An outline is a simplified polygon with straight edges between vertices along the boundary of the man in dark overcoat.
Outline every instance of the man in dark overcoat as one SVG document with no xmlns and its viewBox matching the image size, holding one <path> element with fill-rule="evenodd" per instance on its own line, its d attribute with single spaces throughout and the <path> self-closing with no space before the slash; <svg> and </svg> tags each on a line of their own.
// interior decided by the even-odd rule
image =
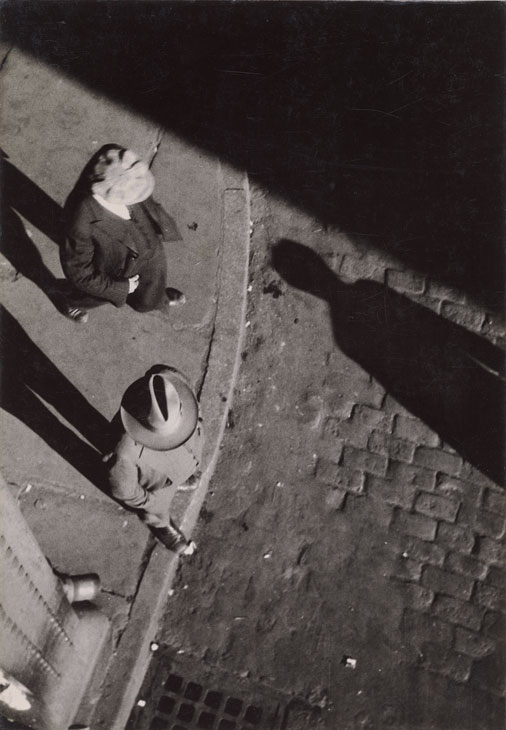
<svg viewBox="0 0 506 730">
<path fill-rule="evenodd" d="M 73 286 L 64 306 L 64 314 L 75 322 L 84 323 L 88 318 L 88 309 L 110 302 L 118 307 L 127 303 L 141 313 L 184 302 L 184 295 L 176 289 L 167 287 L 166 258 L 162 243 L 182 239 L 173 220 L 151 196 L 154 188 L 154 178 L 146 163 L 133 151 L 111 144 L 104 147 L 90 160 L 66 205 L 65 240 L 61 250 L 61 261 L 64 273 Z"/>
</svg>

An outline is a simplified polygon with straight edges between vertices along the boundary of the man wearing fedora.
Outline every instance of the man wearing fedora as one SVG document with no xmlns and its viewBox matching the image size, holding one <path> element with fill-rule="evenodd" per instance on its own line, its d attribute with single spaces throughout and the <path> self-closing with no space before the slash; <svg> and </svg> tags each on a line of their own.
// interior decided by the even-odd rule
<svg viewBox="0 0 506 730">
<path fill-rule="evenodd" d="M 162 242 L 182 240 L 174 222 L 162 207 L 151 198 L 155 181 L 146 163 L 134 152 L 115 144 L 109 144 L 101 148 L 87 164 L 66 204 L 65 240 L 61 249 L 62 270 L 74 289 L 66 298 L 63 313 L 77 323 L 86 323 L 89 309 L 109 302 L 119 307 L 127 303 L 138 311 L 143 312 L 184 303 L 184 295 L 176 289 L 167 287 L 166 260 Z"/>
<path fill-rule="evenodd" d="M 135 510 L 157 538 L 169 549 L 178 554 L 192 554 L 196 545 L 187 539 L 171 518 L 169 513 L 170 503 L 177 488 L 194 481 L 199 469 L 202 456 L 203 432 L 197 399 L 186 377 L 177 369 L 163 365 L 157 365 L 148 370 L 144 376 L 129 386 L 122 399 L 120 410 L 113 420 L 113 426 L 116 431 L 112 451 L 104 456 L 112 496 L 128 508 Z"/>
</svg>

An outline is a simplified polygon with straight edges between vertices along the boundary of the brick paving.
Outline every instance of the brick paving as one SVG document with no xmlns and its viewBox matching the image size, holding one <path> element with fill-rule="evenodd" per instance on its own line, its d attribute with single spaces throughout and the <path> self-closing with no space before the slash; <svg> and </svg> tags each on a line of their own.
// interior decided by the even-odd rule
<svg viewBox="0 0 506 730">
<path fill-rule="evenodd" d="M 385 502 L 391 515 L 388 528 L 405 536 L 391 580 L 405 582 L 413 601 L 406 607 L 403 617 L 403 630 L 422 639 L 423 667 L 459 682 L 469 682 L 475 673 L 478 682 L 483 683 L 479 660 L 494 655 L 504 657 L 504 636 L 488 637 L 486 628 L 494 611 L 504 610 L 504 544 L 506 501 L 502 487 L 480 475 L 475 479 L 463 477 L 471 469 L 455 451 L 445 446 L 438 434 L 386 396 L 370 407 L 370 380 L 363 374 L 363 392 L 358 388 L 353 402 L 344 416 L 324 415 L 321 433 L 322 449 L 325 454 L 328 441 L 334 442 L 335 458 L 318 458 L 315 478 L 343 493 L 333 501 L 336 509 L 346 511 L 352 499 L 372 496 Z M 338 270 L 340 275 L 351 279 L 370 278 L 385 282 L 389 287 L 499 345 L 504 335 L 504 322 L 496 315 L 467 302 L 463 293 L 429 280 L 417 272 L 380 267 L 377 256 L 355 256 L 347 252 Z M 501 683 L 484 683 L 492 693 L 500 691 Z M 325 248 L 338 250 L 338 241 L 328 240 Z"/>
<path fill-rule="evenodd" d="M 295 697 L 318 709 L 326 729 L 430 727 L 439 730 L 500 730 L 503 722 L 504 608 L 504 489 L 479 471 L 422 420 L 395 399 L 372 375 L 342 352 L 334 340 L 328 309 L 319 299 L 288 285 L 270 266 L 269 248 L 288 234 L 315 251 L 340 275 L 368 278 L 395 288 L 400 294 L 442 314 L 454 291 L 373 252 L 356 252 L 350 239 L 317 223 L 257 188 L 253 192 L 253 232 L 249 303 L 243 364 L 220 463 L 202 514 L 196 556 L 182 566 L 159 638 L 162 644 L 217 668 Z M 497 343 L 503 332 L 495 318 L 494 334 L 488 326 L 490 312 L 471 320 L 480 336 Z M 359 658 L 355 673 L 345 668 L 344 656 Z M 458 293 L 452 303 L 467 306 L 465 296 Z"/>
<path fill-rule="evenodd" d="M 376 11 L 349 36 L 344 9 L 336 6 L 338 18 L 313 28 L 319 35 L 301 33 L 318 19 L 290 14 L 288 24 L 273 32 L 272 47 L 242 22 L 243 32 L 251 36 L 253 65 L 244 65 L 250 39 L 239 35 L 240 54 L 228 54 L 228 38 L 216 34 L 216 46 L 224 49 L 209 63 L 210 75 L 195 73 L 182 77 L 177 56 L 185 58 L 188 33 L 205 46 L 210 37 L 208 21 L 181 34 L 172 60 L 146 52 L 166 45 L 153 33 L 139 33 L 133 64 L 126 62 L 103 83 L 109 55 L 99 54 L 97 64 L 84 63 L 84 80 L 114 92 L 118 80 L 129 79 L 126 98 L 144 100 L 157 117 L 167 107 L 171 125 L 238 167 L 252 166 L 278 196 L 256 189 L 248 340 L 234 414 L 229 419 L 228 452 L 202 515 L 199 553 L 183 566 L 161 637 L 210 665 L 227 664 L 229 670 L 302 697 L 334 717 L 352 709 L 341 727 L 500 728 L 504 695 L 504 489 L 478 469 L 475 443 L 467 443 L 468 451 L 430 427 L 430 412 L 385 385 L 385 371 L 368 368 L 360 355 L 378 345 L 389 321 L 382 319 L 381 296 L 388 290 L 401 334 L 410 312 L 417 312 L 428 328 L 419 328 L 428 356 L 435 341 L 431 334 L 455 332 L 458 325 L 473 341 L 505 347 L 505 321 L 469 295 L 494 296 L 480 290 L 484 278 L 497 289 L 501 268 L 493 260 L 501 173 L 495 161 L 500 113 L 490 98 L 500 94 L 499 52 L 489 44 L 498 7 L 485 24 L 466 7 L 467 23 L 449 23 L 449 16 L 438 7 L 431 23 L 378 22 Z M 317 254 L 353 295 L 348 299 L 354 322 L 326 301 L 287 284 L 268 264 L 268 251 L 283 238 L 305 245 Z M 18 166 L 41 139 L 55 134 L 52 94 L 47 95 L 40 119 L 24 115 L 25 104 L 14 106 L 16 139 L 24 141 L 18 157 L 11 158 Z M 60 32 L 70 40 L 75 23 L 57 22 L 47 55 L 83 80 L 81 61 L 90 55 L 62 53 Z M 86 119 L 96 105 L 62 105 L 63 125 L 74 141 L 66 148 L 70 171 L 85 149 L 75 133 L 77 118 Z M 161 85 L 150 101 L 144 77 L 133 69 L 174 67 L 166 106 Z M 32 172 L 42 186 L 52 168 L 53 153 Z M 23 22 L 24 43 L 41 35 Z M 438 279 L 440 262 L 445 277 L 463 284 L 462 289 Z M 99 124 L 99 136 L 108 128 L 110 112 Z M 295 38 L 305 40 L 299 49 L 288 26 L 294 18 Z M 351 337 L 361 326 L 371 339 Z M 454 425 L 470 413 L 453 412 Z M 359 657 L 356 671 L 343 659 Z M 221 73 L 241 82 L 227 86 Z M 426 394 L 445 387 L 433 381 Z M 349 79 L 349 91 L 335 79 Z M 372 65 L 365 49 L 378 55 Z M 452 36 L 439 32 L 446 22 Z M 385 691 L 385 674 L 394 677 Z M 98 136 L 88 131 L 88 145 Z"/>
</svg>

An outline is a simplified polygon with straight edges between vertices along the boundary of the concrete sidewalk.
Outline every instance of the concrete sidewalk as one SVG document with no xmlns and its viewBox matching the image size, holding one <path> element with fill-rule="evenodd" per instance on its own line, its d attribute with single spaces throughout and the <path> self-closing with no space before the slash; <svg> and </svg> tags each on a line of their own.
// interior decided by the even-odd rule
<svg viewBox="0 0 506 730">
<path fill-rule="evenodd" d="M 16 358 L 29 363 L 31 382 L 19 382 L 20 392 L 5 399 L 2 413 L 3 473 L 40 545 L 55 570 L 72 575 L 97 572 L 103 585 L 98 605 L 111 621 L 111 639 L 100 676 L 96 680 L 76 721 L 111 730 L 123 728 L 149 659 L 149 648 L 178 561 L 156 543 L 134 514 L 128 513 L 97 488 L 93 478 L 101 427 L 114 415 L 126 386 L 157 362 L 171 364 L 186 372 L 199 390 L 206 428 L 205 471 L 197 491 L 176 494 L 173 514 L 189 535 L 197 518 L 217 456 L 235 380 L 244 321 L 249 239 L 249 203 L 246 179 L 146 120 L 69 80 L 13 48 L 4 57 L 1 75 L 5 111 L 1 123 L 9 177 L 15 184 L 5 191 L 10 224 L 6 255 L 1 260 L 3 322 Z M 63 318 L 46 293 L 52 278 L 62 279 L 55 231 L 63 202 L 88 158 L 106 142 L 116 142 L 132 148 L 151 161 L 157 183 L 154 196 L 176 220 L 184 240 L 168 247 L 169 284 L 186 292 L 187 304 L 174 312 L 138 314 L 126 306 L 117 310 L 110 304 L 91 312 L 88 324 L 80 326 Z"/>
</svg>

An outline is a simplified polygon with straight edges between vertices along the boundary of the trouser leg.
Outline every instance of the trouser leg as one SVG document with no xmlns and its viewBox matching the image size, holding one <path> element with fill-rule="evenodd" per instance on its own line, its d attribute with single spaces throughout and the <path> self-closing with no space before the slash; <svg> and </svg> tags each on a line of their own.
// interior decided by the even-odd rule
<svg viewBox="0 0 506 730">
<path fill-rule="evenodd" d="M 166 263 L 163 249 L 160 243 L 160 248 L 153 257 L 140 268 L 137 272 L 139 275 L 139 286 L 127 299 L 128 304 L 137 311 L 142 312 L 146 312 L 154 310 L 162 305 L 166 297 L 165 290 L 167 285 L 166 270 Z"/>
</svg>

